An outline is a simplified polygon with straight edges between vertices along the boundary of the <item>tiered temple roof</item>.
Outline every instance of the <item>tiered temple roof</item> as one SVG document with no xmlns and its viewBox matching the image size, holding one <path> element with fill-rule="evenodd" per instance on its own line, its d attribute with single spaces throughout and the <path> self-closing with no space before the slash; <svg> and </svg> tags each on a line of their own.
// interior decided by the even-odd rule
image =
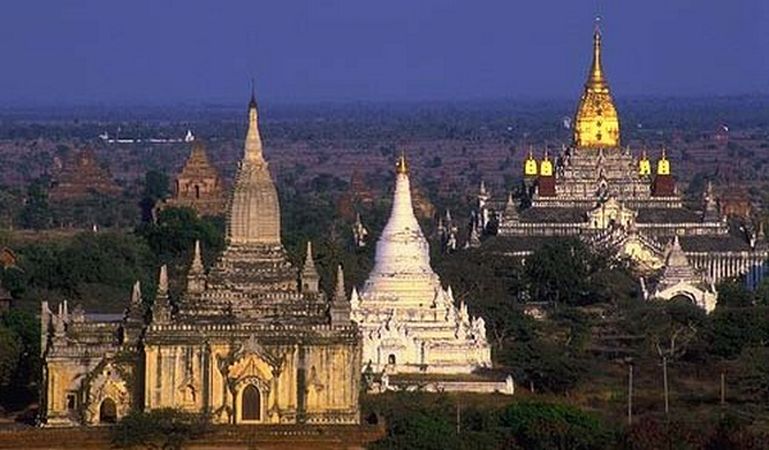
<svg viewBox="0 0 769 450">
<path fill-rule="evenodd" d="M 174 187 L 173 197 L 166 202 L 170 206 L 180 206 L 193 208 L 201 215 L 219 215 L 224 213 L 226 209 L 226 195 L 224 186 L 218 172 L 210 162 L 206 152 L 205 145 L 200 139 L 194 139 L 191 152 L 181 172 L 177 175 Z"/>
<path fill-rule="evenodd" d="M 67 159 L 63 165 L 61 172 L 55 175 L 53 185 L 50 191 L 50 196 L 52 200 L 72 199 L 85 197 L 94 192 L 109 195 L 118 195 L 122 190 L 112 179 L 108 170 L 101 166 L 92 149 L 87 148 L 81 151 L 77 152 Z"/>
<path fill-rule="evenodd" d="M 327 303 L 324 295 L 305 295 L 299 288 L 299 272 L 290 261 L 281 241 L 280 208 L 277 192 L 269 171 L 268 163 L 264 158 L 258 123 L 257 105 L 253 99 L 249 105 L 249 122 L 243 158 L 238 167 L 228 214 L 226 236 L 227 246 L 206 277 L 206 289 L 199 293 L 191 292 L 180 306 L 181 317 L 188 321 L 268 321 L 281 320 L 311 323 L 324 323 L 327 319 Z"/>
</svg>

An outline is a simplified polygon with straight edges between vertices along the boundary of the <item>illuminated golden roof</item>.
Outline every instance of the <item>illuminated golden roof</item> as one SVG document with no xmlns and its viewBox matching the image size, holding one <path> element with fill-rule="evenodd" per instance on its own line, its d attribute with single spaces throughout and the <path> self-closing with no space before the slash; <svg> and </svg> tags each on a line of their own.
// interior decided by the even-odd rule
<svg viewBox="0 0 769 450">
<path fill-rule="evenodd" d="M 544 157 L 541 163 L 540 168 L 540 175 L 546 177 L 553 176 L 553 166 L 548 154 L 547 149 L 545 149 Z"/>
<path fill-rule="evenodd" d="M 671 175 L 671 168 L 670 163 L 666 156 L 666 151 L 663 147 L 661 157 L 657 164 L 657 175 Z"/>
<path fill-rule="evenodd" d="M 639 161 L 639 175 L 644 176 L 651 175 L 651 163 L 648 158 L 645 150 L 644 150 L 641 157 Z"/>
<path fill-rule="evenodd" d="M 538 164 L 535 158 L 531 149 L 530 149 L 527 157 L 524 163 L 524 175 L 529 177 L 538 175 Z"/>
<path fill-rule="evenodd" d="M 574 145 L 578 148 L 603 148 L 618 147 L 620 143 L 619 128 L 619 118 L 610 91 L 608 83 L 604 75 L 601 58 L 601 36 L 600 29 L 596 26 L 594 34 L 593 59 L 588 79 L 575 116 L 574 125 Z"/>
</svg>

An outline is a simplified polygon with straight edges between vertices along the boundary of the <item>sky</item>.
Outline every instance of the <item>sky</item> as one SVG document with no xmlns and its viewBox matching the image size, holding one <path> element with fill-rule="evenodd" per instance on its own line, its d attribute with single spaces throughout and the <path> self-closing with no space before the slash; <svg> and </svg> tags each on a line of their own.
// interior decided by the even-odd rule
<svg viewBox="0 0 769 450">
<path fill-rule="evenodd" d="M 127 103 L 140 105 L 245 101 L 253 77 L 258 99 L 276 102 L 472 100 L 509 98 L 566 99 L 578 97 L 589 66 L 594 18 L 600 14 L 604 46 L 604 67 L 616 97 L 769 94 L 769 1 L 765 0 L 293 0 L 48 0 L 4 0 L 0 22 L 0 105 L 93 104 Z"/>
</svg>

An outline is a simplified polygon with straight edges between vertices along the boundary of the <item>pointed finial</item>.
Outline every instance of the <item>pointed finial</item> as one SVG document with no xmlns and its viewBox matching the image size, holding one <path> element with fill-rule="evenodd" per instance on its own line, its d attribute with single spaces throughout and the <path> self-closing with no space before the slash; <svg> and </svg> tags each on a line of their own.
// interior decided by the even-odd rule
<svg viewBox="0 0 769 450">
<path fill-rule="evenodd" d="M 396 164 L 396 173 L 399 174 L 408 174 L 408 165 L 406 160 L 405 153 L 402 151 L 400 156 Z"/>
<path fill-rule="evenodd" d="M 159 273 L 158 284 L 157 290 L 158 296 L 166 296 L 168 292 L 168 280 L 167 267 L 165 264 L 161 266 Z"/>
<path fill-rule="evenodd" d="M 133 287 L 131 299 L 131 304 L 133 305 L 137 305 L 141 304 L 141 290 L 140 281 L 137 280 L 134 284 Z"/>
<path fill-rule="evenodd" d="M 249 104 L 249 108 L 256 108 L 255 91 L 255 86 L 254 79 L 252 76 L 251 81 L 251 96 Z"/>
<path fill-rule="evenodd" d="M 345 286 L 343 269 L 341 264 L 339 263 L 337 273 L 336 286 L 334 294 L 334 301 L 340 302 L 344 300 L 346 296 L 345 293 Z"/>
<path fill-rule="evenodd" d="M 248 126 L 245 143 L 245 159 L 254 162 L 261 164 L 265 164 L 263 153 L 262 144 L 258 122 L 258 111 L 254 93 L 252 89 L 252 95 L 249 103 L 248 120 Z"/>
<path fill-rule="evenodd" d="M 306 254 L 305 265 L 306 267 L 311 266 L 315 267 L 314 266 L 314 262 L 312 248 L 312 241 L 307 241 L 306 250 Z"/>
<path fill-rule="evenodd" d="M 588 88 L 599 89 L 604 89 L 606 86 L 606 82 L 603 76 L 601 54 L 601 41 L 600 18 L 596 18 L 593 39 L 593 59 L 587 84 Z"/>
<path fill-rule="evenodd" d="M 193 260 L 191 266 L 191 271 L 196 272 L 203 272 L 203 265 L 202 261 L 201 252 L 200 241 L 196 239 L 194 249 Z"/>
</svg>

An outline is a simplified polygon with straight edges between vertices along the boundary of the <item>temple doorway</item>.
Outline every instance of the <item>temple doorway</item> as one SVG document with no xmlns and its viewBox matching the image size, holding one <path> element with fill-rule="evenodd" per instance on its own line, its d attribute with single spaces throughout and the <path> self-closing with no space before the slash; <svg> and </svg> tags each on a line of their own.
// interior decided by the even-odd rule
<svg viewBox="0 0 769 450">
<path fill-rule="evenodd" d="M 261 421 L 261 395 L 258 389 L 254 385 L 250 384 L 243 389 L 241 396 L 242 418 L 243 421 Z"/>
<path fill-rule="evenodd" d="M 116 405 L 114 401 L 110 398 L 105 398 L 102 402 L 99 411 L 99 422 L 106 424 L 113 424 L 117 422 L 117 416 Z"/>
</svg>

